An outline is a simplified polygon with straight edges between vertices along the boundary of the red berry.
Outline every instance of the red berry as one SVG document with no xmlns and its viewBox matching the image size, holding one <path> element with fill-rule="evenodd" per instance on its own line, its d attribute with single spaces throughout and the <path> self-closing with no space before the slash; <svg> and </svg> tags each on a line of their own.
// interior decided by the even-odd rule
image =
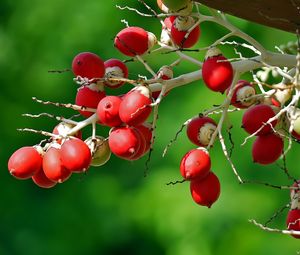
<svg viewBox="0 0 300 255">
<path fill-rule="evenodd" d="M 271 118 L 275 116 L 275 113 L 271 106 L 262 104 L 258 105 L 256 105 L 249 108 L 244 114 L 242 120 L 242 126 L 245 130 L 247 132 L 250 134 L 254 133 L 263 126 L 264 122 L 265 123 Z M 272 132 L 277 123 L 277 120 L 273 120 L 275 121 L 272 121 L 271 125 L 266 125 L 255 135 L 264 135 L 269 133 Z"/>
<path fill-rule="evenodd" d="M 152 134 L 152 130 L 151 132 L 152 127 L 151 125 L 147 123 L 144 123 L 142 124 L 134 127 L 138 130 L 139 130 L 141 134 L 142 134 L 145 139 L 146 143 L 146 148 L 145 146 L 144 154 L 148 152 L 151 146 Z"/>
<path fill-rule="evenodd" d="M 283 150 L 284 144 L 283 139 L 275 134 L 271 133 L 273 134 L 262 135 L 264 136 L 258 136 L 253 144 L 252 149 L 252 153 L 253 161 L 256 163 L 262 164 L 263 165 L 270 164 L 276 161 L 281 155 Z"/>
<path fill-rule="evenodd" d="M 202 69 L 202 77 L 204 82 L 208 88 L 214 91 L 223 93 L 227 88 L 229 88 L 232 82 L 233 78 L 233 70 L 232 66 L 230 62 L 226 61 L 227 60 L 221 53 L 217 48 L 211 48 L 207 53 L 206 58 L 203 64 Z"/>
<path fill-rule="evenodd" d="M 116 48 L 122 53 L 127 56 L 133 57 L 134 56 L 138 55 L 142 55 L 152 48 L 156 42 L 156 38 L 155 38 L 154 34 L 150 33 L 139 27 L 127 27 L 120 31 L 116 36 L 114 42 Z"/>
<path fill-rule="evenodd" d="M 72 63 L 72 67 L 73 73 L 77 76 L 79 76 L 84 77 L 89 79 L 96 78 L 101 78 L 104 76 L 105 70 L 104 63 L 100 57 L 93 53 L 89 52 L 82 52 L 75 56 Z"/>
<path fill-rule="evenodd" d="M 147 146 L 146 141 L 147 143 L 146 139 L 139 129 L 135 128 L 134 128 L 137 134 L 137 136 L 139 140 L 140 145 L 139 148 L 134 156 L 129 159 L 132 160 L 137 160 L 141 158 L 145 153 L 145 151 Z"/>
<path fill-rule="evenodd" d="M 194 149 L 185 154 L 181 161 L 180 166 L 180 172 L 184 179 L 188 180 L 205 178 L 208 174 L 210 170 L 211 166 L 211 162 L 210 157 L 208 152 L 204 147 L 200 148 Z"/>
<path fill-rule="evenodd" d="M 292 136 L 298 140 L 299 142 L 300 140 L 300 134 L 298 134 L 294 129 L 292 132 Z"/>
<path fill-rule="evenodd" d="M 164 20 L 164 26 L 169 30 L 171 30 L 173 22 L 174 22 L 177 16 L 169 16 L 170 17 L 166 17 Z"/>
<path fill-rule="evenodd" d="M 105 68 L 105 78 L 127 78 L 128 76 L 128 69 L 126 65 L 121 61 L 117 59 L 110 59 L 104 62 Z M 125 82 L 123 81 L 105 81 L 104 83 L 107 87 L 114 88 L 118 88 L 122 86 Z"/>
<path fill-rule="evenodd" d="M 139 135 L 135 129 L 131 127 L 118 127 L 120 128 L 115 128 L 110 132 L 109 137 L 109 146 L 111 150 L 111 152 L 115 154 L 117 156 L 125 159 L 129 159 L 129 160 L 135 156 L 139 150 L 140 146 L 140 139 Z"/>
<path fill-rule="evenodd" d="M 35 184 L 42 188 L 51 188 L 55 186 L 56 184 L 57 183 L 53 181 L 48 178 L 47 177 L 44 172 L 43 169 L 40 169 L 37 173 L 32 176 L 32 179 Z"/>
<path fill-rule="evenodd" d="M 75 101 L 76 105 L 83 106 L 81 107 L 94 108 L 96 111 L 99 101 L 105 97 L 105 92 L 103 91 L 99 91 L 93 90 L 86 86 L 80 87 L 77 93 Z M 89 117 L 91 116 L 95 113 L 86 111 L 82 110 L 84 111 L 79 111 L 82 116 Z"/>
<path fill-rule="evenodd" d="M 247 108 L 255 102 L 255 99 L 253 98 L 249 100 L 246 99 L 253 96 L 257 93 L 256 92 L 254 88 L 249 82 L 244 80 L 239 80 L 234 89 L 233 94 L 231 100 L 231 104 L 236 107 L 239 108 L 244 109 L 242 108 Z"/>
<path fill-rule="evenodd" d="M 85 171 L 89 168 L 91 161 L 91 153 L 89 147 L 82 140 L 76 139 L 71 139 L 64 142 L 61 147 L 61 160 L 63 165 L 72 172 L 80 173 Z"/>
<path fill-rule="evenodd" d="M 147 119 L 150 114 L 152 110 L 150 106 L 151 102 L 151 92 L 147 87 L 141 86 L 139 86 L 134 88 L 134 89 L 130 91 L 124 96 L 122 101 L 120 105 L 119 112 L 120 119 L 125 123 L 133 126 L 141 124 Z"/>
<path fill-rule="evenodd" d="M 14 152 L 9 159 L 8 164 L 8 169 L 11 175 L 18 179 L 26 179 L 30 178 L 41 169 L 42 165 L 42 157 L 39 153 L 36 148 L 27 146 L 29 147 L 23 147 Z"/>
<path fill-rule="evenodd" d="M 195 144 L 199 146 L 203 146 L 204 147 L 208 145 L 210 141 L 212 135 L 215 131 L 217 127 L 217 125 L 214 120 L 208 117 L 195 117 L 187 126 L 187 135 L 190 141 Z"/>
<path fill-rule="evenodd" d="M 286 223 L 288 230 L 300 231 L 300 210 L 298 209 L 293 209 L 288 212 Z M 295 238 L 300 239 L 300 235 L 291 235 Z"/>
<path fill-rule="evenodd" d="M 182 48 L 190 48 L 194 46 L 197 43 L 200 36 L 200 27 L 199 25 L 194 28 L 189 32 L 189 29 L 193 27 L 195 23 L 195 20 L 191 17 L 189 16 L 185 17 L 179 16 L 173 21 L 171 29 L 171 36 L 175 44 Z"/>
<path fill-rule="evenodd" d="M 122 100 L 120 97 L 116 96 L 105 96 L 99 103 L 97 107 L 97 113 L 98 117 L 102 124 L 112 127 L 121 126 L 122 122 L 119 116 L 119 110 Z"/>
<path fill-rule="evenodd" d="M 43 158 L 43 170 L 47 178 L 55 182 L 57 182 L 61 183 L 67 180 L 71 175 L 71 171 L 67 169 L 62 165 L 61 156 L 61 152 L 59 148 L 51 147 L 50 147 L 45 154 Z"/>
<path fill-rule="evenodd" d="M 195 179 L 191 180 L 190 185 L 190 189 L 193 200 L 198 204 L 210 208 L 215 201 L 219 198 L 220 192 L 220 183 L 218 178 L 213 172 L 209 172 L 209 173 L 205 178 L 201 179 Z"/>
<path fill-rule="evenodd" d="M 160 38 L 160 42 L 164 44 L 172 46 L 171 31 L 172 25 L 174 21 L 176 18 L 176 16 L 172 16 L 165 18 L 164 22 L 162 26 L 162 29 Z"/>
</svg>

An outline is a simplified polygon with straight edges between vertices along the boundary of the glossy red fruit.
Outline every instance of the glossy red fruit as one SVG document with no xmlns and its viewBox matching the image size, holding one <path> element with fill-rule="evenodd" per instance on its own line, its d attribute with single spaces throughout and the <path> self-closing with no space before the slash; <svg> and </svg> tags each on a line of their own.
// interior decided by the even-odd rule
<svg viewBox="0 0 300 255">
<path fill-rule="evenodd" d="M 183 178 L 187 180 L 198 179 L 202 179 L 206 177 L 210 171 L 211 166 L 211 162 L 210 157 L 208 152 L 205 148 L 201 147 L 201 148 L 194 149 L 185 154 L 181 161 L 180 166 L 180 171 Z"/>
<path fill-rule="evenodd" d="M 83 107 L 84 110 L 84 107 L 96 109 L 100 100 L 104 98 L 105 96 L 105 92 L 103 91 L 99 91 L 93 90 L 87 86 L 82 86 L 77 92 L 76 98 L 75 100 L 75 104 Z M 82 116 L 89 117 L 91 116 L 95 113 L 82 110 L 83 111 L 79 111 Z"/>
<path fill-rule="evenodd" d="M 240 108 L 242 109 L 247 108 L 252 105 L 255 101 L 255 99 L 253 98 L 249 100 L 246 99 L 252 97 L 256 94 L 255 88 L 249 83 L 250 82 L 243 80 L 239 80 L 234 89 L 233 94 L 231 100 L 231 105 L 236 106 L 234 107 Z"/>
<path fill-rule="evenodd" d="M 300 231 L 300 210 L 298 209 L 294 209 L 289 211 L 287 216 L 286 223 L 288 230 Z M 300 235 L 291 235 L 295 238 L 300 239 Z"/>
<path fill-rule="evenodd" d="M 109 146 L 111 150 L 112 153 L 119 157 L 130 160 L 132 158 L 136 155 L 139 150 L 140 146 L 140 139 L 139 135 L 135 129 L 131 127 L 118 127 L 120 128 L 115 128 L 110 132 L 109 137 Z"/>
<path fill-rule="evenodd" d="M 146 147 L 147 146 L 146 141 L 147 143 L 146 139 L 139 129 L 138 129 L 134 127 L 133 127 L 135 130 L 137 134 L 137 136 L 139 140 L 140 145 L 139 148 L 134 156 L 129 159 L 132 160 L 137 160 L 141 158 L 145 153 Z"/>
<path fill-rule="evenodd" d="M 119 116 L 119 110 L 122 100 L 120 97 L 116 96 L 105 96 L 99 103 L 97 107 L 97 113 L 98 117 L 102 124 L 112 127 L 121 126 L 122 122 Z"/>
<path fill-rule="evenodd" d="M 26 179 L 30 178 L 41 169 L 42 165 L 42 157 L 36 149 L 36 148 L 27 146 L 29 147 L 23 147 L 14 152 L 9 159 L 8 164 L 8 169 L 11 175 L 18 179 Z"/>
<path fill-rule="evenodd" d="M 227 61 L 227 57 L 226 59 L 217 48 L 212 48 L 206 53 L 206 58 L 203 64 L 202 69 L 202 77 L 205 84 L 208 88 L 216 92 L 220 92 L 222 93 L 227 89 L 229 88 L 232 82 L 233 78 L 233 69 L 231 63 Z"/>
<path fill-rule="evenodd" d="M 150 114 L 152 109 L 150 105 L 152 103 L 151 98 L 151 92 L 147 87 L 143 86 L 139 86 L 137 87 L 136 87 L 130 91 L 124 96 L 122 101 L 120 105 L 119 112 L 120 119 L 125 123 L 129 125 L 134 126 L 141 124 L 147 119 Z"/>
<path fill-rule="evenodd" d="M 217 126 L 216 122 L 212 119 L 208 117 L 195 117 L 187 126 L 187 135 L 190 141 L 196 145 L 205 147 L 209 144 L 211 137 L 215 130 L 216 130 Z"/>
<path fill-rule="evenodd" d="M 167 16 L 164 20 L 164 27 L 168 29 L 170 31 L 171 31 L 172 25 L 175 20 L 177 16 L 169 16 L 168 18 Z"/>
<path fill-rule="evenodd" d="M 152 127 L 151 124 L 147 123 L 144 123 L 142 124 L 134 127 L 137 129 L 138 129 L 145 139 L 146 143 L 144 144 L 146 144 L 144 152 L 144 154 L 148 152 L 151 146 L 152 134 L 152 130 L 151 132 Z"/>
<path fill-rule="evenodd" d="M 195 22 L 195 20 L 190 16 L 185 17 L 179 16 L 173 21 L 171 29 L 171 37 L 174 43 L 180 47 L 181 48 L 190 48 L 194 46 L 198 41 L 200 36 L 200 27 L 199 25 L 194 28 L 189 32 L 190 29 L 194 26 Z"/>
<path fill-rule="evenodd" d="M 57 135 L 66 136 L 75 125 L 73 125 L 69 123 L 62 122 L 55 126 L 52 132 L 53 134 Z M 77 138 L 82 139 L 82 134 L 81 129 L 74 134 L 69 134 Z M 63 139 L 56 139 L 56 142 L 59 144 L 61 144 L 61 140 Z"/>
<path fill-rule="evenodd" d="M 43 170 L 47 178 L 55 182 L 57 182 L 61 183 L 67 180 L 71 175 L 71 171 L 67 169 L 62 165 L 61 156 L 61 152 L 59 148 L 51 147 L 50 147 L 45 154 L 43 158 Z"/>
<path fill-rule="evenodd" d="M 81 76 L 81 77 L 90 79 L 97 78 L 101 78 L 104 76 L 105 70 L 104 63 L 102 59 L 97 55 L 93 53 L 89 52 L 82 52 L 75 56 L 72 63 L 72 69 L 75 76 Z"/>
<path fill-rule="evenodd" d="M 61 147 L 61 159 L 62 163 L 66 168 L 72 172 L 81 173 L 81 172 L 85 172 L 89 167 L 92 159 L 90 150 L 86 143 L 79 139 L 71 139 L 64 142 Z"/>
<path fill-rule="evenodd" d="M 110 59 L 104 62 L 105 68 L 105 78 L 127 78 L 128 76 L 128 69 L 125 63 L 117 59 Z M 107 87 L 114 88 L 118 88 L 125 84 L 125 82 L 123 81 L 105 81 L 104 83 Z"/>
<path fill-rule="evenodd" d="M 134 56 L 138 55 L 142 55 L 148 51 L 153 47 L 156 42 L 156 38 L 154 34 L 150 33 L 139 27 L 127 27 L 120 31 L 116 36 L 114 42 L 115 47 L 122 53 L 127 56 L 133 57 Z"/>
<path fill-rule="evenodd" d="M 55 186 L 57 182 L 53 181 L 48 178 L 47 177 L 44 172 L 43 169 L 40 169 L 37 173 L 32 176 L 32 179 L 34 183 L 38 186 L 42 188 L 51 188 Z"/>
<path fill-rule="evenodd" d="M 254 133 L 262 127 L 264 123 L 265 123 L 271 118 L 275 116 L 275 113 L 271 106 L 263 104 L 259 104 L 261 105 L 256 105 L 251 107 L 244 112 L 242 120 L 242 126 L 245 130 L 247 132 L 250 134 Z M 273 132 L 273 128 L 277 125 L 277 120 L 273 120 L 275 121 L 272 121 L 271 125 L 266 125 L 255 135 L 265 135 L 270 133 Z"/>
<path fill-rule="evenodd" d="M 254 162 L 257 163 L 264 165 L 270 164 L 276 161 L 281 155 L 283 151 L 284 143 L 282 138 L 277 135 L 273 133 L 265 135 L 262 136 L 258 136 L 254 142 L 252 148 L 252 157 Z"/>
<path fill-rule="evenodd" d="M 298 133 L 294 130 L 292 132 L 292 136 L 298 140 L 299 142 L 300 140 L 300 134 Z"/>
<path fill-rule="evenodd" d="M 215 201 L 216 202 L 219 197 L 220 193 L 220 183 L 218 178 L 213 172 L 209 172 L 209 173 L 205 178 L 201 179 L 195 179 L 191 180 L 190 185 L 190 189 L 193 200 L 198 204 L 202 206 L 207 206 L 209 209 Z"/>
</svg>

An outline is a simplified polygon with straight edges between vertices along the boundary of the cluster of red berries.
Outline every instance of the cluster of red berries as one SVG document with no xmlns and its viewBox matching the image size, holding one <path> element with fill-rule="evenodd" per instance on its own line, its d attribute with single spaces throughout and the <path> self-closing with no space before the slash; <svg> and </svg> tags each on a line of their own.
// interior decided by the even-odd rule
<svg viewBox="0 0 300 255">
<path fill-rule="evenodd" d="M 181 161 L 180 166 L 180 170 L 181 174 L 185 180 L 190 181 L 190 189 L 193 200 L 198 204 L 204 206 L 211 207 L 213 203 L 217 200 L 220 194 L 220 183 L 218 178 L 211 170 L 211 161 L 209 153 L 206 148 L 209 144 L 211 137 L 215 130 L 216 130 L 217 126 L 213 119 L 206 117 L 201 116 L 191 120 L 187 127 L 187 135 L 190 141 L 199 147 L 191 150 L 184 155 Z"/>
<path fill-rule="evenodd" d="M 31 178 L 38 186 L 45 188 L 50 188 L 56 185 L 57 182 L 61 183 L 65 181 L 70 177 L 72 173 L 80 173 L 86 171 L 90 165 L 92 159 L 90 150 L 86 143 L 80 139 L 74 138 L 75 139 L 70 139 L 62 143 L 61 146 L 56 142 L 52 143 L 45 152 L 43 148 L 39 146 L 27 147 L 23 147 L 14 152 L 10 158 L 8 164 L 8 169 L 13 176 L 19 179 L 27 179 Z"/>
<path fill-rule="evenodd" d="M 97 123 L 111 128 L 107 139 L 100 136 L 89 137 L 83 142 L 80 130 L 73 131 L 74 125 L 69 123 L 62 122 L 54 128 L 52 140 L 45 146 L 24 147 L 18 150 L 11 156 L 8 166 L 10 173 L 17 178 L 22 179 L 32 178 L 37 185 L 47 188 L 53 186 L 58 182 L 64 182 L 70 177 L 71 173 L 85 172 L 89 166 L 101 166 L 109 160 L 111 152 L 122 159 L 131 160 L 137 160 L 147 153 L 151 147 L 152 133 L 151 125 L 145 122 L 151 113 L 151 106 L 152 100 L 158 98 L 160 91 L 152 93 L 147 86 L 137 86 L 124 95 L 115 96 L 106 94 L 105 87 L 115 89 L 121 87 L 128 77 L 128 68 L 123 61 L 116 59 L 111 59 L 104 61 L 96 54 L 88 52 L 83 52 L 74 57 L 72 64 L 72 69 L 75 76 L 84 81 L 82 86 L 78 89 L 75 100 L 75 104 L 83 108 L 79 111 L 86 119 L 94 115 L 96 109 Z M 205 170 L 192 170 L 188 165 L 192 158 L 196 159 L 197 152 L 206 153 L 204 148 L 209 142 L 209 137 L 216 126 L 215 122 L 207 117 L 203 117 L 192 121 L 188 128 L 188 136 L 194 143 L 203 148 L 192 153 L 183 161 L 187 164 L 182 163 L 181 170 L 184 178 L 191 181 L 191 190 L 196 203 L 209 206 L 218 198 L 220 190 L 218 178 L 210 171 L 210 166 L 206 166 Z M 192 5 L 191 1 L 183 1 L 188 5 L 176 7 L 181 16 L 173 16 L 166 18 L 162 31 L 168 35 L 170 40 L 180 47 L 188 48 L 193 46 L 198 41 L 200 34 L 200 27 L 194 19 L 189 16 Z M 233 71 L 231 65 L 217 48 L 212 48 L 208 53 L 202 71 L 204 82 L 213 91 L 224 92 L 231 84 Z M 148 52 L 157 42 L 155 35 L 139 27 L 126 27 L 117 34 L 114 41 L 115 47 L 123 54 L 130 57 L 142 55 Z M 164 66 L 157 72 L 157 78 L 164 80 L 173 78 L 172 68 Z M 210 197 L 204 197 L 200 199 L 202 191 L 206 192 L 207 185 L 214 190 L 214 195 Z M 170 6 L 175 2 L 165 3 Z M 190 173 L 199 171 L 201 174 Z M 200 162 L 193 162 L 197 165 Z"/>
<path fill-rule="evenodd" d="M 271 105 L 263 104 L 259 104 L 251 107 L 245 111 L 242 121 L 242 126 L 247 133 L 251 134 L 255 134 L 257 137 L 254 142 L 252 148 L 252 157 L 254 162 L 265 165 L 270 164 L 276 161 L 281 155 L 283 150 L 284 144 L 283 139 L 279 135 L 274 132 L 276 125 L 278 122 L 276 119 L 268 124 L 266 124 L 269 120 L 275 116 L 276 107 L 272 107 Z"/>
<path fill-rule="evenodd" d="M 111 128 L 107 138 L 95 135 L 83 140 L 81 132 L 72 121 L 61 122 L 52 131 L 53 136 L 45 146 L 22 147 L 13 153 L 9 160 L 8 165 L 9 172 L 18 179 L 32 179 L 39 187 L 50 188 L 65 181 L 74 173 L 82 173 L 87 171 L 90 166 L 102 166 L 110 159 L 111 153 L 125 160 L 137 160 L 149 152 L 153 140 L 152 125 L 146 122 L 152 111 L 153 101 L 161 95 L 160 91 L 152 92 L 145 84 L 135 87 L 124 95 L 106 95 L 105 87 L 116 89 L 125 84 L 129 72 L 125 63 L 118 59 L 111 59 L 104 61 L 96 54 L 88 52 L 83 52 L 74 57 L 72 64 L 73 73 L 82 84 L 76 93 L 75 104 L 81 107 L 80 114 L 87 118 L 94 118 L 97 123 Z M 202 77 L 205 84 L 211 91 L 225 93 L 231 98 L 231 105 L 241 109 L 246 109 L 242 121 L 243 128 L 251 135 L 257 136 L 252 148 L 253 161 L 260 164 L 270 164 L 276 161 L 282 153 L 284 145 L 283 139 L 275 130 L 279 121 L 274 117 L 281 104 L 273 99 L 269 101 L 258 101 L 255 97 L 256 91 L 252 84 L 247 81 L 242 80 L 233 85 L 233 69 L 231 64 L 215 46 L 208 50 L 202 66 Z M 212 144 L 212 137 L 217 128 L 216 121 L 206 116 L 198 116 L 190 121 L 187 126 L 187 135 L 190 141 L 198 147 L 187 152 L 183 157 L 180 163 L 180 172 L 184 179 L 190 182 L 190 189 L 193 200 L 199 205 L 210 207 L 220 197 L 220 181 L 211 168 L 211 159 L 208 151 Z M 191 0 L 157 0 L 158 6 L 165 12 L 178 14 L 178 16 L 170 16 L 165 19 L 162 27 L 161 42 L 166 45 L 175 45 L 179 48 L 191 48 L 198 42 L 200 35 L 200 29 L 199 22 L 190 15 L 193 5 Z M 157 42 L 155 35 L 139 27 L 126 27 L 117 34 L 114 40 L 115 47 L 127 57 L 137 57 L 147 53 Z M 291 191 L 292 205 L 287 218 L 287 226 L 289 230 L 300 231 L 300 193 L 299 188 Z M 172 68 L 164 65 L 158 72 L 155 78 L 166 80 L 174 78 Z M 295 121 L 292 134 L 295 138 L 300 140 L 300 118 Z M 294 187 L 300 187 L 297 182 Z M 294 236 L 300 239 L 300 234 Z"/>
<path fill-rule="evenodd" d="M 79 54 L 74 58 L 72 66 L 75 76 L 80 76 L 89 80 L 88 84 L 79 88 L 76 97 L 76 104 L 83 107 L 80 112 L 83 116 L 89 117 L 95 113 L 84 110 L 90 108 L 96 109 L 96 115 L 99 124 L 112 127 L 108 139 L 98 136 L 90 137 L 83 141 L 81 131 L 73 131 L 74 124 L 62 122 L 53 129 L 53 136 L 50 141 L 45 147 L 37 146 L 19 148 L 10 158 L 8 164 L 8 169 L 13 176 L 19 179 L 25 179 L 32 178 L 35 183 L 40 187 L 49 188 L 54 186 L 57 182 L 61 183 L 65 181 L 70 177 L 71 173 L 79 173 L 84 172 L 88 169 L 90 165 L 99 166 L 107 162 L 110 157 L 111 152 L 117 156 L 129 160 L 137 160 L 149 151 L 152 137 L 152 133 L 151 126 L 145 122 L 151 112 L 151 92 L 146 86 L 140 86 L 136 87 L 123 96 L 106 96 L 104 90 L 98 90 L 98 88 L 103 88 L 103 84 L 96 81 L 102 77 L 127 77 L 128 71 L 126 66 L 120 61 L 116 59 L 112 59 L 104 62 L 96 54 L 85 52 Z M 108 79 L 104 85 L 115 88 L 121 86 L 122 81 L 115 82 Z"/>
</svg>

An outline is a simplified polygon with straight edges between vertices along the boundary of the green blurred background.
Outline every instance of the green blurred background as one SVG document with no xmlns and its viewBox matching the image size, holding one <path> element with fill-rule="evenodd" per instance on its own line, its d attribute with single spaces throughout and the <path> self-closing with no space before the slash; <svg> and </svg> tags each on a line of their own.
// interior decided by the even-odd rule
<svg viewBox="0 0 300 255">
<path fill-rule="evenodd" d="M 124 59 L 113 47 L 113 39 L 116 33 L 125 26 L 119 21 L 124 18 L 132 25 L 141 26 L 159 36 L 160 25 L 156 19 L 143 18 L 131 12 L 116 10 L 115 4 L 125 4 L 145 10 L 137 1 L 47 0 L 0 0 L 0 69 L 1 143 L 0 202 L 0 255 L 107 254 L 179 255 L 244 254 L 295 254 L 300 248 L 299 241 L 288 236 L 264 232 L 247 222 L 251 217 L 265 223 L 275 211 L 289 201 L 289 193 L 255 185 L 239 185 L 221 151 L 218 144 L 211 151 L 213 170 L 219 177 L 223 189 L 218 202 L 210 209 L 200 207 L 191 200 L 188 183 L 166 187 L 167 182 L 180 179 L 179 164 L 181 157 L 194 146 L 189 142 L 183 133 L 163 160 L 161 156 L 164 147 L 185 120 L 206 109 L 222 102 L 223 96 L 211 92 L 199 81 L 172 91 L 161 105 L 157 131 L 157 138 L 148 176 L 143 178 L 145 158 L 135 162 L 127 162 L 113 156 L 105 166 L 91 169 L 86 176 L 73 175 L 67 182 L 49 190 L 40 189 L 30 181 L 19 181 L 11 177 L 7 170 L 7 159 L 18 147 L 37 144 L 43 137 L 36 135 L 16 132 L 17 128 L 28 127 L 51 131 L 56 122 L 50 119 L 29 119 L 21 116 L 22 113 L 35 113 L 46 112 L 67 116 L 74 115 L 72 111 L 39 105 L 31 100 L 32 95 L 47 100 L 62 102 L 73 102 L 76 92 L 71 73 L 49 74 L 47 70 L 69 68 L 74 55 L 82 51 L 93 51 L 105 59 L 113 57 Z M 241 113 L 235 113 L 230 116 L 233 124 L 232 132 L 235 143 L 233 159 L 243 178 L 265 181 L 274 184 L 291 184 L 277 165 L 262 167 L 251 163 L 251 142 L 244 147 L 239 147 L 246 135 L 240 128 Z M 230 18 L 237 26 L 257 39 L 268 49 L 274 50 L 274 46 L 296 39 L 294 35 L 253 24 L 234 18 Z M 201 25 L 202 35 L 198 47 L 207 46 L 226 32 L 216 25 L 205 23 Z M 298 177 L 298 160 L 299 146 L 295 144 L 287 159 L 289 171 Z M 149 64 L 157 71 L 162 63 L 171 63 L 176 57 L 170 54 L 148 58 Z M 129 63 L 130 77 L 135 79 L 139 74 L 148 75 L 139 63 Z M 195 66 L 185 63 L 174 69 L 176 75 L 195 70 Z M 273 227 L 285 228 L 285 213 L 275 220 Z M 225 55 L 233 57 L 233 51 L 224 47 Z M 124 90 L 110 93 L 122 93 L 131 88 L 128 84 Z M 108 130 L 99 128 L 99 134 L 105 135 Z M 193 53 L 200 61 L 204 54 Z M 153 7 L 156 1 L 149 1 Z M 91 132 L 87 128 L 85 136 Z"/>
</svg>

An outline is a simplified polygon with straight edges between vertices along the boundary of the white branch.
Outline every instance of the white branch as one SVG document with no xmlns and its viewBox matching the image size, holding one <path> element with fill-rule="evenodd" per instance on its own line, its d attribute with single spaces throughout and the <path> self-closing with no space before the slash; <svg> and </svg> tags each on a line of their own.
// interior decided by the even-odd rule
<svg viewBox="0 0 300 255">
<path fill-rule="evenodd" d="M 184 74 L 172 79 L 165 81 L 166 91 L 168 91 L 174 88 L 181 86 L 186 85 L 202 78 L 202 71 L 198 70 L 190 73 Z M 277 66 L 286 66 L 290 68 L 295 67 L 296 63 L 296 56 L 292 55 L 275 53 L 269 53 L 265 59 L 264 62 L 270 65 Z M 258 56 L 244 60 L 236 61 L 231 63 L 235 71 L 241 74 L 264 66 L 262 62 L 262 56 Z M 150 85 L 151 91 L 161 91 L 161 83 L 155 83 Z"/>
</svg>

